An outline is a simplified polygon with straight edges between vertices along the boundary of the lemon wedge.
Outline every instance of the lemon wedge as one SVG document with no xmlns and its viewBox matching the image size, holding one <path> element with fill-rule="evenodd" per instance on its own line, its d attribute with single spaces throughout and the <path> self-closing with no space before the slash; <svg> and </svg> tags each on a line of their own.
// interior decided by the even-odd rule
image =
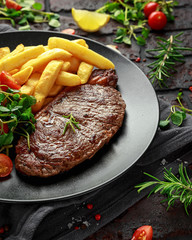
<svg viewBox="0 0 192 240">
<path fill-rule="evenodd" d="M 101 13 L 99 13 L 92 11 L 84 10 L 80 10 L 72 8 L 72 15 L 74 20 L 81 29 L 87 32 L 95 32 L 97 31 L 107 24 L 110 19 L 110 15 Z"/>
</svg>

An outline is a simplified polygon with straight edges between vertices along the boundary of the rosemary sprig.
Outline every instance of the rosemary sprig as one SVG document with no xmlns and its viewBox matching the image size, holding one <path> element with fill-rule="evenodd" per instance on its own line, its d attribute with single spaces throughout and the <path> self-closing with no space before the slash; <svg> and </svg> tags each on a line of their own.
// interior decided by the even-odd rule
<svg viewBox="0 0 192 240">
<path fill-rule="evenodd" d="M 80 130 L 80 128 L 78 124 L 80 123 L 78 121 L 77 123 L 75 119 L 72 114 L 71 112 L 69 115 L 65 116 L 62 117 L 69 119 L 66 123 L 63 131 L 63 135 L 64 135 L 67 129 L 68 125 L 70 125 L 70 126 L 75 133 L 75 129 L 74 126 Z"/>
<path fill-rule="evenodd" d="M 150 191 L 148 197 L 153 193 L 161 192 L 159 193 L 168 197 L 163 201 L 165 202 L 166 200 L 168 204 L 168 208 L 174 205 L 175 201 L 178 200 L 183 204 L 186 212 L 188 215 L 188 208 L 192 202 L 192 183 L 187 173 L 186 167 L 184 167 L 182 163 L 179 166 L 179 177 L 177 177 L 172 173 L 172 169 L 168 170 L 165 167 L 164 176 L 165 181 L 163 181 L 147 173 L 143 173 L 153 179 L 155 181 L 150 181 L 139 184 L 134 187 L 138 188 L 139 193 L 143 190 L 154 185 L 156 186 Z"/>
<path fill-rule="evenodd" d="M 177 38 L 180 37 L 183 33 L 181 32 L 174 36 L 172 35 L 167 39 L 165 39 L 161 37 L 156 37 L 161 41 L 157 41 L 158 48 L 146 50 L 148 52 L 158 53 L 154 57 L 158 60 L 156 60 L 147 66 L 151 68 L 152 68 L 149 72 L 148 74 L 152 84 L 156 81 L 158 81 L 160 87 L 167 87 L 166 80 L 170 77 L 171 77 L 173 71 L 176 72 L 176 70 L 174 66 L 177 62 L 181 62 L 180 63 L 184 62 L 184 57 L 182 53 L 182 51 L 192 51 L 192 48 L 183 47 L 179 44 L 183 41 L 181 41 Z"/>
</svg>

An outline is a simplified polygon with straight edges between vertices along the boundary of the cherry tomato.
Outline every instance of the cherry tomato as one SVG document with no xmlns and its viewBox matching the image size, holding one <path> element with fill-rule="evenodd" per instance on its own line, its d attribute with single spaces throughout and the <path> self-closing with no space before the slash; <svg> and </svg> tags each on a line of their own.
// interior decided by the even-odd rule
<svg viewBox="0 0 192 240">
<path fill-rule="evenodd" d="M 160 30 L 164 28 L 167 22 L 167 18 L 165 14 L 163 12 L 159 11 L 154 11 L 156 12 L 152 12 L 149 16 L 148 21 L 149 26 L 154 30 Z"/>
<path fill-rule="evenodd" d="M 14 1 L 12 0 L 6 0 L 6 5 L 8 9 L 14 9 L 18 11 L 19 10 L 23 7 Z"/>
<path fill-rule="evenodd" d="M 3 125 L 3 129 L 4 133 L 8 133 L 9 131 L 8 125 L 6 123 L 4 124 Z M 0 129 L 1 131 L 1 127 L 0 125 Z"/>
<path fill-rule="evenodd" d="M 153 231 L 152 227 L 148 225 L 144 225 L 144 226 L 139 227 L 134 233 L 131 240 L 152 240 L 153 235 Z"/>
<path fill-rule="evenodd" d="M 156 11 L 159 6 L 159 4 L 155 2 L 150 2 L 146 4 L 144 8 L 144 13 L 147 18 L 148 18 L 151 13 L 155 11 Z"/>
<path fill-rule="evenodd" d="M 61 31 L 63 33 L 70 34 L 74 35 L 75 34 L 75 30 L 71 28 L 67 28 L 69 29 L 65 29 Z"/>
<path fill-rule="evenodd" d="M 8 176 L 11 172 L 13 168 L 13 164 L 11 160 L 8 156 L 4 154 L 0 154 L 0 177 L 4 177 Z"/>
<path fill-rule="evenodd" d="M 11 88 L 14 89 L 18 90 L 22 87 L 20 85 L 16 83 L 15 79 L 8 73 L 4 71 L 2 71 L 0 75 L 0 84 L 5 85 L 6 85 Z M 3 91 L 6 91 L 7 89 L 7 87 L 3 87 L 5 86 L 1 87 Z"/>
</svg>

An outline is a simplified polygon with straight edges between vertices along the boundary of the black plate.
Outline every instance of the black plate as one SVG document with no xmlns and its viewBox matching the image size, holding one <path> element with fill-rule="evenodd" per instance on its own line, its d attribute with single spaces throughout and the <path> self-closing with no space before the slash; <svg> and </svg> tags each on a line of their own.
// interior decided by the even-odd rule
<svg viewBox="0 0 192 240">
<path fill-rule="evenodd" d="M 118 88 L 122 95 L 126 103 L 126 114 L 123 125 L 111 142 L 102 149 L 90 160 L 83 163 L 67 173 L 47 179 L 40 179 L 28 177 L 23 177 L 14 170 L 7 179 L 1 180 L 0 185 L 0 200 L 10 202 L 34 202 L 69 198 L 95 189 L 114 180 L 132 166 L 146 150 L 150 144 L 156 132 L 159 119 L 159 106 L 155 92 L 151 84 L 145 75 L 137 66 L 117 52 L 97 42 L 85 38 L 90 48 L 99 53 L 112 60 L 116 67 L 117 73 L 119 77 Z M 0 34 L 0 47 L 8 46 L 13 50 L 18 44 L 22 43 L 26 46 L 42 44 L 46 45 L 49 37 L 56 36 L 69 39 L 78 38 L 78 36 L 72 36 L 53 32 L 32 31 L 28 32 L 13 32 Z"/>
</svg>

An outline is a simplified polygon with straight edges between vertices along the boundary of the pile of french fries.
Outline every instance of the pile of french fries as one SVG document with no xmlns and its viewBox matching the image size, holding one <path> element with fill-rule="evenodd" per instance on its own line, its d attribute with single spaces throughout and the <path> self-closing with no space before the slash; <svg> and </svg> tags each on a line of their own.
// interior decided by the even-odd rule
<svg viewBox="0 0 192 240">
<path fill-rule="evenodd" d="M 13 51 L 10 51 L 9 47 L 4 47 L 0 48 L 0 72 L 4 70 L 12 75 L 16 82 L 21 85 L 20 93 L 23 94 L 33 95 L 37 101 L 32 109 L 34 113 L 39 111 L 42 107 L 52 100 L 65 86 L 75 86 L 87 83 L 94 67 L 101 69 L 114 69 L 114 65 L 110 60 L 95 52 L 89 49 L 89 47 L 84 39 L 69 40 L 57 37 L 50 37 L 46 46 L 42 45 L 34 46 L 24 46 L 23 44 L 19 44 Z"/>
</svg>

